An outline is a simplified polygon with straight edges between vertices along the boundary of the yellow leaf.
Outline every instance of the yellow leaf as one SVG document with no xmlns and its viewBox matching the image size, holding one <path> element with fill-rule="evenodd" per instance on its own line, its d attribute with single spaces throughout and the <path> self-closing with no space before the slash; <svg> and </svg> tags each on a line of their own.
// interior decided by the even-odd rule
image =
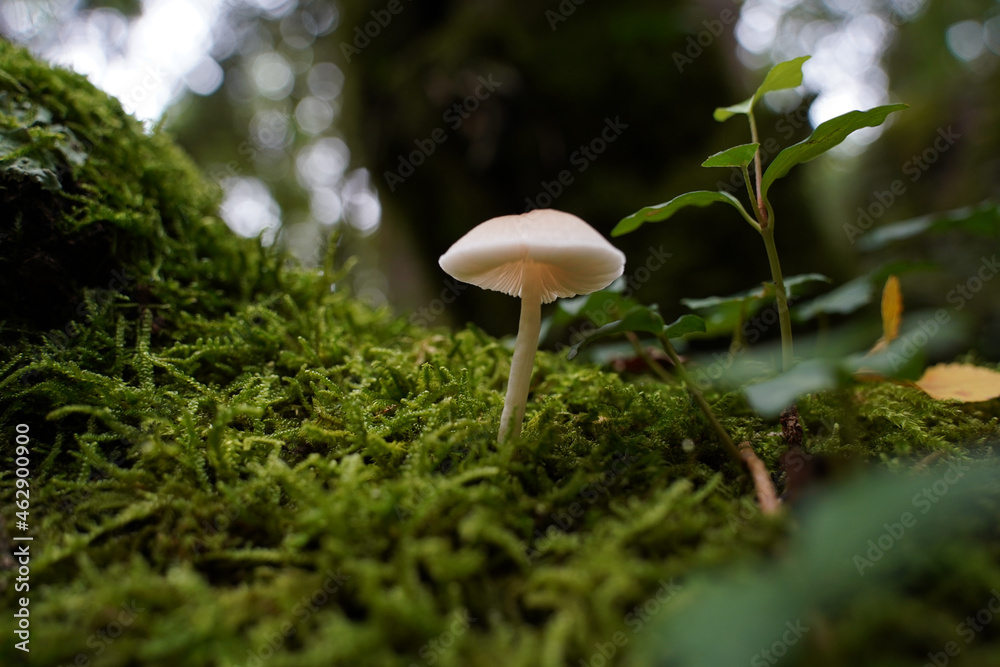
<svg viewBox="0 0 1000 667">
<path fill-rule="evenodd" d="M 901 292 L 898 278 L 894 275 L 889 275 L 883 291 L 881 309 L 883 324 L 883 339 L 887 344 L 898 337 L 903 308 Z"/>
<path fill-rule="evenodd" d="M 964 402 L 978 402 L 1000 397 L 1000 373 L 989 369 L 965 364 L 939 364 L 927 369 L 916 385 L 930 396 L 938 400 L 952 399 Z"/>
<path fill-rule="evenodd" d="M 894 275 L 889 275 L 884 288 L 881 303 L 881 312 L 883 327 L 883 334 L 868 354 L 871 354 L 885 349 L 891 341 L 898 337 L 903 310 L 902 296 L 898 278 Z"/>
</svg>

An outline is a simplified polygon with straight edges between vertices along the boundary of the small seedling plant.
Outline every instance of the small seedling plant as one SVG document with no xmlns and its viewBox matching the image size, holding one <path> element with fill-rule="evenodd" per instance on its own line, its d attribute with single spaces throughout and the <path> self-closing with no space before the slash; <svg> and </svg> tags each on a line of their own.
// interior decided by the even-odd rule
<svg viewBox="0 0 1000 667">
<path fill-rule="evenodd" d="M 794 166 L 814 159 L 841 143 L 848 136 L 859 129 L 881 125 L 890 114 L 907 107 L 903 104 L 890 104 L 863 111 L 852 111 L 822 123 L 804 140 L 780 151 L 767 167 L 763 169 L 755 111 L 758 104 L 766 93 L 798 87 L 802 82 L 802 66 L 811 56 L 804 56 L 774 65 L 760 86 L 748 99 L 736 104 L 715 109 L 715 121 L 724 122 L 735 116 L 745 116 L 748 120 L 751 142 L 726 149 L 706 158 L 701 167 L 740 168 L 742 172 L 749 206 L 729 192 L 702 190 L 685 193 L 661 204 L 646 207 L 620 221 L 611 234 L 616 237 L 635 231 L 645 223 L 664 221 L 688 206 L 702 207 L 715 203 L 725 203 L 735 208 L 742 218 L 762 236 L 767 255 L 780 327 L 783 371 L 788 371 L 793 363 L 793 346 L 787 287 L 783 275 L 775 240 L 776 216 L 769 197 L 770 188 L 779 179 L 787 175 Z M 754 171 L 754 179 L 748 173 L 752 162 Z"/>
<path fill-rule="evenodd" d="M 636 231 L 645 223 L 665 221 L 688 206 L 704 207 L 714 203 L 731 205 L 763 239 L 771 274 L 770 283 L 738 297 L 741 312 L 745 312 L 747 300 L 773 296 L 779 318 L 783 372 L 790 372 L 794 359 L 791 320 L 788 301 L 791 287 L 805 282 L 829 280 L 818 274 L 807 274 L 786 280 L 783 274 L 775 240 L 776 216 L 769 195 L 771 186 L 797 165 L 814 159 L 838 145 L 856 130 L 881 125 L 890 114 L 907 107 L 903 104 L 884 105 L 864 111 L 852 111 L 822 123 L 804 140 L 780 151 L 765 169 L 762 162 L 756 116 L 756 107 L 766 93 L 798 87 L 803 82 L 802 66 L 811 56 L 804 56 L 774 65 L 760 86 L 748 99 L 736 104 L 715 109 L 714 117 L 719 123 L 741 115 L 747 117 L 751 141 L 719 152 L 708 157 L 700 166 L 712 168 L 740 168 L 746 188 L 746 203 L 729 192 L 702 190 L 682 194 L 664 203 L 646 207 L 621 220 L 611 233 L 615 237 Z M 620 319 L 597 329 L 570 350 L 571 358 L 583 346 L 598 338 L 615 334 L 626 334 L 641 357 L 659 374 L 664 374 L 639 344 L 636 332 L 651 334 L 657 339 L 715 431 L 723 447 L 754 474 L 763 468 L 748 446 L 737 448 L 720 424 L 696 384 L 691 382 L 669 339 L 707 330 L 704 319 L 688 314 L 670 324 L 666 324 L 655 306 L 645 306 L 620 297 L 597 293 L 590 300 L 611 300 Z M 765 497 L 771 498 L 770 506 L 776 507 L 773 489 L 765 473 L 754 475 L 763 507 Z M 752 163 L 754 176 L 749 175 Z"/>
</svg>

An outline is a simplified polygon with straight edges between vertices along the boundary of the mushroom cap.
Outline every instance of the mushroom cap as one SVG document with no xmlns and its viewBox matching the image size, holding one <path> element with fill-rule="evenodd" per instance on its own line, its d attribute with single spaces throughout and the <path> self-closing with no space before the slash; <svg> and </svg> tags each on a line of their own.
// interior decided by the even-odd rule
<svg viewBox="0 0 1000 667">
<path fill-rule="evenodd" d="M 522 214 L 496 217 L 478 225 L 453 244 L 438 261 L 442 269 L 456 279 L 488 289 L 520 297 L 526 280 L 536 280 L 540 285 L 541 303 L 549 303 L 556 299 L 591 293 L 607 286 L 623 273 L 625 256 L 586 222 L 571 214 L 550 209 L 538 209 Z"/>
</svg>

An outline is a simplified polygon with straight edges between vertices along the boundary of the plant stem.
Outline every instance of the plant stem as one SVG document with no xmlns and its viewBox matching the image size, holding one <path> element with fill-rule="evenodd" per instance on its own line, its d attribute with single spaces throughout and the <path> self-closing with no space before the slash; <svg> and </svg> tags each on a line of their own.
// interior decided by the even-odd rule
<svg viewBox="0 0 1000 667">
<path fill-rule="evenodd" d="M 625 332 L 626 337 L 630 342 L 637 355 L 650 367 L 659 378 L 665 382 L 671 382 L 673 379 L 663 366 L 654 358 L 653 358 L 642 345 L 637 335 L 633 331 Z"/>
<path fill-rule="evenodd" d="M 782 370 L 787 371 L 791 368 L 793 360 L 793 348 L 791 324 L 786 292 L 774 238 L 774 225 L 765 227 L 762 226 L 761 234 L 763 238 L 767 252 L 772 277 L 776 292 L 776 302 L 779 318 L 782 349 Z"/>
<path fill-rule="evenodd" d="M 762 163 L 760 155 L 760 150 L 759 145 L 754 154 L 755 175 L 756 187 L 756 198 L 751 196 L 751 201 L 756 203 L 756 211 L 762 230 L 769 226 L 768 214 L 762 196 Z M 751 107 L 748 112 L 748 116 L 751 132 L 751 142 L 760 144 L 754 115 Z"/>
<path fill-rule="evenodd" d="M 761 213 L 757 198 L 755 195 L 752 182 L 751 182 L 747 167 L 743 165 L 742 171 L 750 204 L 754 212 L 757 223 L 756 230 L 761 232 L 761 228 L 760 224 L 766 220 L 766 219 Z M 759 147 L 755 155 L 759 154 Z"/>
<path fill-rule="evenodd" d="M 773 214 L 769 203 L 762 198 L 762 169 L 759 145 L 754 155 L 756 182 L 756 198 L 748 181 L 747 184 L 748 195 L 753 206 L 759 223 L 759 230 L 764 240 L 773 282 L 776 290 L 776 304 L 779 316 L 782 350 L 782 371 L 789 371 L 793 362 L 793 346 L 790 316 L 784 282 L 774 238 Z M 755 119 L 752 110 L 748 114 L 753 143 L 759 143 Z M 747 169 L 743 167 L 744 180 L 748 178 Z"/>
<path fill-rule="evenodd" d="M 526 279 L 521 292 L 521 308 L 519 326 L 503 410 L 501 417 L 498 438 L 500 444 L 519 436 L 521 432 L 535 356 L 540 336 L 541 306 L 540 286 L 537 280 Z"/>
<path fill-rule="evenodd" d="M 675 350 L 667 337 L 662 334 L 658 334 L 658 339 L 661 345 L 673 363 L 677 374 L 684 383 L 704 414 L 726 450 L 739 465 L 745 461 L 728 433 L 718 420 L 708 403 L 695 383 L 693 383 Z"/>
<path fill-rule="evenodd" d="M 758 500 L 763 514 L 772 515 L 780 511 L 780 504 L 772 481 L 764 463 L 755 453 L 749 441 L 744 442 L 737 448 L 696 385 L 692 382 L 678 355 L 667 337 L 661 334 L 657 338 L 674 364 L 675 370 L 693 396 L 727 451 L 739 465 L 745 466 L 750 475 L 757 493 Z M 670 380 L 664 368 L 644 350 L 634 333 L 629 332 L 627 336 L 637 352 L 662 379 Z"/>
</svg>

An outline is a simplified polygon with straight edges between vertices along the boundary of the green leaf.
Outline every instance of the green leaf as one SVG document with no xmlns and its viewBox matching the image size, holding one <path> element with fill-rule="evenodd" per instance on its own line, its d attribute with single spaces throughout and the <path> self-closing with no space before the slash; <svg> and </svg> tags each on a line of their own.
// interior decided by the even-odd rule
<svg viewBox="0 0 1000 667">
<path fill-rule="evenodd" d="M 698 299 L 682 299 L 681 303 L 694 310 L 698 310 L 731 303 L 741 303 L 748 300 L 763 299 L 773 296 L 775 292 L 773 283 L 769 281 L 747 290 L 723 297 L 717 296 L 706 297 Z M 816 282 L 832 283 L 832 279 L 822 274 L 814 273 L 789 276 L 783 280 L 785 286 L 786 296 L 791 297 L 800 294 L 802 290 L 796 289 L 801 286 Z"/>
<path fill-rule="evenodd" d="M 761 85 L 750 98 L 732 106 L 716 108 L 712 116 L 717 122 L 722 122 L 737 114 L 749 114 L 756 103 L 768 92 L 797 87 L 802 83 L 802 64 L 812 56 L 802 56 L 776 65 L 769 71 Z"/>
<path fill-rule="evenodd" d="M 683 194 L 665 203 L 645 208 L 621 220 L 611 232 L 611 236 L 616 237 L 632 232 L 646 222 L 656 222 L 664 220 L 683 208 L 690 206 L 703 207 L 718 202 L 728 203 L 738 209 L 745 219 L 751 220 L 739 200 L 729 193 L 703 190 Z"/>
<path fill-rule="evenodd" d="M 927 365 L 927 350 L 923 347 L 916 347 L 911 340 L 904 340 L 896 339 L 885 349 L 872 354 L 856 353 L 845 358 L 844 366 L 858 373 L 873 373 L 884 378 L 900 379 L 914 381 L 920 378 Z M 904 354 L 901 347 L 905 344 L 909 344 L 910 348 Z"/>
<path fill-rule="evenodd" d="M 656 306 L 638 306 L 626 313 L 623 318 L 600 327 L 570 348 L 566 358 L 573 359 L 584 346 L 597 339 L 626 332 L 633 332 L 637 331 L 658 334 L 664 331 L 665 326 Z"/>
<path fill-rule="evenodd" d="M 657 335 L 663 334 L 670 338 L 679 338 L 690 333 L 704 332 L 706 328 L 704 320 L 697 316 L 689 314 L 683 315 L 669 325 L 665 325 L 656 305 L 647 306 L 643 305 L 634 305 L 621 319 L 598 328 L 570 348 L 567 358 L 572 359 L 578 354 L 581 349 L 596 339 L 628 332 L 642 332 Z"/>
<path fill-rule="evenodd" d="M 642 306 L 635 308 L 627 313 L 619 323 L 621 331 L 638 331 L 658 334 L 664 330 L 665 325 L 656 305 Z"/>
<path fill-rule="evenodd" d="M 842 369 L 851 374 L 863 371 L 873 372 L 884 377 L 911 380 L 917 380 L 924 373 L 927 358 L 942 358 L 964 344 L 971 332 L 966 319 L 959 316 L 950 316 L 938 320 L 941 311 L 912 311 L 903 321 L 899 337 L 891 341 L 886 348 L 874 353 L 860 352 L 842 357 Z"/>
<path fill-rule="evenodd" d="M 733 147 L 717 153 L 709 157 L 702 163 L 701 167 L 743 167 L 747 165 L 754 159 L 754 155 L 760 143 L 751 143 Z"/>
<path fill-rule="evenodd" d="M 706 332 L 706 323 L 702 318 L 691 314 L 685 314 L 672 323 L 665 326 L 662 333 L 668 338 L 679 338 L 690 333 L 702 333 Z"/>
<path fill-rule="evenodd" d="M 640 304 L 636 301 L 626 298 L 622 293 L 626 286 L 625 278 L 620 278 L 604 289 L 587 295 L 570 298 L 556 300 L 552 315 L 548 317 L 543 325 L 546 331 L 551 328 L 565 326 L 583 317 L 594 320 L 596 315 L 600 315 L 605 322 L 610 318 L 606 315 L 616 315 Z"/>
<path fill-rule="evenodd" d="M 729 336 L 748 319 L 756 315 L 764 305 L 763 300 L 748 300 L 747 302 L 737 301 L 723 302 L 713 307 L 703 310 L 700 314 L 706 323 L 706 332 L 709 337 Z"/>
<path fill-rule="evenodd" d="M 960 469 L 965 475 L 925 514 L 919 512 L 916 524 L 899 525 L 900 517 L 915 514 L 914 499 L 941 480 L 947 466 L 922 474 L 906 470 L 894 473 L 883 470 L 857 477 L 842 475 L 827 483 L 814 485 L 813 493 L 794 505 L 797 529 L 789 536 L 781 554 L 739 567 L 716 568 L 690 576 L 675 599 L 668 601 L 635 643 L 635 654 L 646 657 L 650 664 L 713 667 L 721 665 L 780 664 L 762 649 L 796 637 L 788 632 L 799 624 L 809 631 L 804 640 L 784 645 L 782 665 L 815 664 L 814 656 L 823 650 L 810 643 L 822 619 L 860 617 L 858 609 L 871 608 L 871 600 L 909 600 L 914 581 L 951 571 L 965 552 L 982 539 L 979 531 L 995 522 L 996 469 L 989 465 Z M 730 516 L 730 530 L 742 532 L 748 529 L 742 510 Z M 881 549 L 875 543 L 891 539 L 889 548 Z M 881 655 L 875 657 L 872 664 L 889 664 Z M 900 532 L 887 533 L 887 526 L 898 526 Z M 719 641 L 720 628 L 725 628 L 726 641 Z M 867 556 L 874 548 L 877 559 Z"/>
<path fill-rule="evenodd" d="M 753 96 L 737 104 L 726 107 L 717 107 L 713 113 L 713 119 L 719 122 L 723 122 L 733 116 L 739 114 L 748 114 L 754 101 Z"/>
<path fill-rule="evenodd" d="M 823 274 L 815 273 L 808 273 L 788 277 L 783 280 L 787 297 L 798 296 L 802 292 L 796 288 L 813 283 L 819 282 L 828 283 L 832 283 L 831 279 Z"/>
<path fill-rule="evenodd" d="M 692 310 L 705 310 L 728 305 L 741 305 L 745 302 L 763 299 L 767 295 L 768 291 L 763 283 L 749 290 L 726 296 L 713 296 L 692 299 L 686 298 L 680 300 L 681 303 Z"/>
<path fill-rule="evenodd" d="M 732 333 L 745 320 L 755 315 L 768 299 L 772 299 L 775 294 L 773 283 L 767 282 L 747 290 L 727 296 L 712 296 L 694 299 L 681 299 L 682 304 L 693 310 L 704 312 L 708 326 L 707 333 L 714 336 Z M 803 287 L 818 282 L 830 283 L 831 279 L 819 273 L 812 273 L 786 277 L 784 281 L 787 297 L 797 296 L 804 291 Z"/>
<path fill-rule="evenodd" d="M 812 57 L 807 55 L 777 64 L 769 71 L 761 85 L 754 94 L 752 99 L 754 104 L 758 101 L 768 92 L 793 88 L 802 84 L 802 65 Z"/>
<path fill-rule="evenodd" d="M 808 138 L 781 151 L 770 164 L 764 174 L 761 182 L 762 198 L 766 199 L 768 190 L 771 184 L 778 179 L 785 176 L 795 165 L 806 162 L 815 158 L 839 144 L 850 134 L 865 127 L 874 127 L 880 125 L 890 113 L 907 108 L 906 104 L 894 104 L 873 108 L 866 111 L 852 111 L 820 124 Z"/>
<path fill-rule="evenodd" d="M 889 275 L 898 275 L 915 271 L 926 271 L 936 267 L 933 263 L 903 260 L 885 264 L 838 287 L 792 310 L 792 318 L 797 321 L 806 321 L 820 314 L 849 314 L 872 302 L 874 297 L 879 291 Z"/>
<path fill-rule="evenodd" d="M 853 242 L 855 237 L 863 234 L 858 243 L 858 250 L 865 252 L 880 249 L 893 242 L 910 238 L 921 234 L 931 228 L 933 221 L 932 214 L 881 226 L 865 233 L 861 228 L 855 227 L 849 223 L 845 223 L 844 229 L 858 230 L 849 232 L 849 240 Z"/>
<path fill-rule="evenodd" d="M 995 202 L 987 201 L 980 204 L 922 216 L 899 222 L 883 225 L 865 232 L 863 228 L 858 229 L 857 236 L 863 234 L 858 242 L 859 249 L 866 252 L 880 249 L 894 242 L 907 239 L 927 232 L 933 234 L 956 230 L 991 237 L 995 237 L 1000 231 L 1000 207 Z M 849 223 L 844 228 L 848 230 Z"/>
<path fill-rule="evenodd" d="M 839 372 L 838 362 L 832 360 L 814 359 L 799 364 L 788 371 L 772 379 L 745 387 L 744 393 L 751 407 L 765 419 L 776 418 L 782 411 L 804 395 L 850 383 L 849 377 Z"/>
<path fill-rule="evenodd" d="M 874 292 L 874 286 L 870 276 L 865 275 L 851 280 L 823 295 L 793 310 L 794 319 L 798 321 L 805 321 L 813 318 L 821 313 L 830 314 L 847 314 L 855 311 L 871 302 Z"/>
</svg>

